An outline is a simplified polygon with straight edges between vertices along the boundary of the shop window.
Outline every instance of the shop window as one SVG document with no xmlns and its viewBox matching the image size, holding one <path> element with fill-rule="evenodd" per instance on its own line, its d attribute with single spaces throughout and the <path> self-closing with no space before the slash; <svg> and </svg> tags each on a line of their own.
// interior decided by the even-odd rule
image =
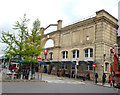
<svg viewBox="0 0 120 95">
<path fill-rule="evenodd" d="M 87 66 L 87 70 L 93 70 L 92 64 L 88 65 Z"/>
</svg>

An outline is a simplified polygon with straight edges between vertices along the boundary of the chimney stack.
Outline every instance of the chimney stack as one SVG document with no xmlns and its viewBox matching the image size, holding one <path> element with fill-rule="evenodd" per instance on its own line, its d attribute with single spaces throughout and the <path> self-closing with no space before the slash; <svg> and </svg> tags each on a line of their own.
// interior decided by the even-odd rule
<svg viewBox="0 0 120 95">
<path fill-rule="evenodd" d="M 58 23 L 57 30 L 61 30 L 62 26 L 62 20 L 58 20 Z"/>
<path fill-rule="evenodd" d="M 41 27 L 41 35 L 44 35 L 44 27 Z"/>
</svg>

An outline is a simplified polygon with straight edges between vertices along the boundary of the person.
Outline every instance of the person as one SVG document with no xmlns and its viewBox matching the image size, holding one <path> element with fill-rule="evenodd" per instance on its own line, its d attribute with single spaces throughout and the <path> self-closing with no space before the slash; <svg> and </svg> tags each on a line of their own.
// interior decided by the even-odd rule
<svg viewBox="0 0 120 95">
<path fill-rule="evenodd" d="M 108 83 L 110 83 L 110 74 L 109 77 Z"/>
<path fill-rule="evenodd" d="M 102 78 L 103 82 L 102 80 L 104 86 L 106 79 L 106 74 L 104 72 Z"/>
<path fill-rule="evenodd" d="M 59 68 L 57 71 L 57 75 L 59 78 Z"/>
<path fill-rule="evenodd" d="M 70 71 L 68 73 L 70 79 L 71 76 L 71 72 Z"/>
<path fill-rule="evenodd" d="M 65 75 L 65 68 L 63 71 L 63 78 Z"/>
<path fill-rule="evenodd" d="M 86 77 L 86 81 L 87 79 L 90 80 L 90 77 L 89 72 Z"/>
<path fill-rule="evenodd" d="M 98 83 L 97 78 L 98 78 L 98 74 L 96 72 L 95 75 L 95 83 Z"/>
<path fill-rule="evenodd" d="M 61 69 L 60 75 L 62 76 L 63 75 L 63 71 Z"/>
</svg>

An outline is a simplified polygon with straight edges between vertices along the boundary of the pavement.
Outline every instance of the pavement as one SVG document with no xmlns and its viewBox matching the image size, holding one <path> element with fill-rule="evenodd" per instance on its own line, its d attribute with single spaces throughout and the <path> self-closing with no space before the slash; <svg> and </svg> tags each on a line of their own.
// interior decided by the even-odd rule
<svg viewBox="0 0 120 95">
<path fill-rule="evenodd" d="M 31 82 L 29 81 L 34 82 L 41 82 L 56 83 L 63 83 L 67 84 L 71 83 L 76 84 L 91 84 L 105 87 L 114 88 L 109 85 L 111 84 L 105 83 L 103 86 L 101 82 L 99 82 L 96 84 L 92 81 L 91 80 L 87 80 L 83 81 L 82 79 L 76 79 L 74 78 L 62 77 L 63 76 L 59 77 L 57 75 L 53 75 L 45 73 L 42 73 L 42 81 L 41 78 L 41 73 L 39 74 L 40 78 L 39 80 L 38 77 L 38 73 L 35 74 L 35 79 L 30 80 L 22 79 L 24 80 L 18 79 L 11 80 L 3 79 L 2 81 L 2 74 L 0 71 L 0 81 L 5 82 Z"/>
<path fill-rule="evenodd" d="M 87 84 L 85 83 L 89 84 L 98 85 L 100 86 L 112 88 L 109 83 L 105 83 L 103 86 L 101 82 L 99 82 L 96 84 L 92 81 L 91 80 L 87 80 L 83 81 L 82 79 L 78 79 L 65 77 L 57 77 L 57 75 L 53 75 L 49 74 L 51 75 L 44 73 L 42 73 L 43 77 L 42 79 L 49 82 L 50 83 L 70 83 L 70 81 L 70 79 L 72 83 L 77 84 L 77 83 L 80 84 Z M 36 76 L 38 75 L 37 73 Z M 67 81 L 68 79 L 69 81 Z M 57 81 L 57 79 L 58 79 L 58 80 Z M 62 81 L 61 82 L 61 80 L 62 80 Z M 64 81 L 63 82 L 63 80 L 64 80 Z"/>
</svg>

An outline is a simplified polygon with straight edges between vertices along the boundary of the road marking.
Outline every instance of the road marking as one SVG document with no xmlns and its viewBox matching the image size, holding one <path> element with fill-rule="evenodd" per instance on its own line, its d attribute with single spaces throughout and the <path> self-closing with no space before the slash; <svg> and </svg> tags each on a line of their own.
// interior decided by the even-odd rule
<svg viewBox="0 0 120 95">
<path fill-rule="evenodd" d="M 57 83 L 70 84 L 86 84 L 82 82 L 73 81 L 75 82 L 70 81 L 72 82 L 69 81 L 65 82 L 67 81 L 57 80 L 44 80 L 49 82 L 47 83 Z"/>
</svg>

